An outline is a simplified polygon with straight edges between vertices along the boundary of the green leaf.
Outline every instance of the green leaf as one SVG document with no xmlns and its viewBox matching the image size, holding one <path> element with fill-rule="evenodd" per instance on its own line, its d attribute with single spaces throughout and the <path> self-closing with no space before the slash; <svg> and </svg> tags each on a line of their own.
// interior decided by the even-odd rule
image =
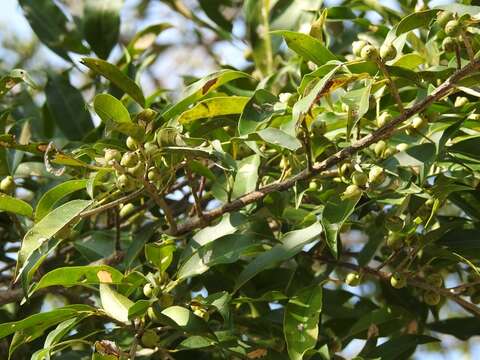
<svg viewBox="0 0 480 360">
<path fill-rule="evenodd" d="M 346 220 L 347 220 L 354 210 L 356 205 L 360 199 L 361 195 L 355 198 L 346 199 L 342 199 L 340 195 L 336 194 L 329 199 L 322 213 L 321 222 L 324 228 L 326 242 L 330 250 L 335 257 L 338 257 L 338 251 L 337 240 L 339 231 Z"/>
<path fill-rule="evenodd" d="M 474 159 L 480 160 L 480 136 L 475 135 L 456 142 L 447 149 L 451 152 L 461 154 L 470 157 Z"/>
<path fill-rule="evenodd" d="M 129 299 L 123 295 L 113 290 L 109 285 L 101 283 L 99 287 L 100 291 L 100 298 L 102 307 L 106 314 L 112 318 L 124 323 L 129 324 L 129 319 L 128 315 L 129 313 L 129 309 L 134 303 Z"/>
<path fill-rule="evenodd" d="M 318 330 L 319 317 L 322 307 L 322 287 L 318 285 L 313 285 L 302 289 L 295 294 L 288 302 L 285 308 L 284 321 L 284 334 L 287 345 L 288 354 L 291 360 L 301 360 L 306 351 L 314 348 L 318 338 L 319 328 Z"/>
<path fill-rule="evenodd" d="M 88 180 L 82 180 L 70 180 L 60 184 L 48 190 L 40 199 L 36 207 L 35 212 L 35 222 L 39 221 L 52 210 L 59 201 L 63 198 L 77 191 L 85 188 L 87 184 Z"/>
<path fill-rule="evenodd" d="M 320 66 L 332 60 L 337 60 L 337 57 L 320 41 L 309 35 L 292 31 L 280 30 L 271 32 L 272 34 L 283 36 L 286 42 L 288 47 L 306 60 L 311 61 Z"/>
<path fill-rule="evenodd" d="M 63 267 L 52 270 L 43 276 L 34 288 L 31 293 L 50 286 L 62 286 L 67 287 L 79 285 L 113 284 L 121 283 L 123 279 L 123 274 L 117 270 L 107 265 L 99 265 L 97 266 L 79 266 Z"/>
<path fill-rule="evenodd" d="M 241 115 L 238 125 L 238 128 L 240 136 L 249 134 L 255 131 L 257 127 L 269 119 L 274 112 L 273 107 L 277 100 L 277 97 L 263 89 L 258 89 L 246 104 Z"/>
<path fill-rule="evenodd" d="M 127 94 L 141 106 L 144 107 L 145 105 L 145 99 L 142 91 L 138 85 L 131 79 L 126 75 L 116 66 L 106 61 L 98 59 L 92 58 L 82 58 L 81 62 L 92 70 L 101 75 L 107 79 L 113 84 Z"/>
<path fill-rule="evenodd" d="M 48 78 L 47 84 L 45 89 L 46 101 L 52 117 L 65 136 L 70 140 L 80 140 L 85 136 L 93 129 L 93 125 L 90 114 L 87 109 L 85 102 L 79 90 L 72 86 L 67 78 L 61 75 L 55 74 L 50 74 Z"/>
<path fill-rule="evenodd" d="M 282 237 L 281 243 L 276 245 L 271 249 L 259 255 L 244 268 L 237 278 L 235 287 L 235 291 L 238 289 L 249 280 L 262 271 L 272 267 L 294 256 L 300 252 L 304 246 L 318 239 L 319 236 L 322 230 L 322 226 L 318 223 L 314 223 L 314 224 L 303 229 L 289 232 Z"/>
<path fill-rule="evenodd" d="M 52 238 L 60 231 L 70 225 L 77 220 L 80 213 L 90 206 L 93 202 L 86 200 L 74 200 L 60 206 L 49 213 L 40 221 L 33 226 L 26 234 L 22 242 L 21 248 L 18 253 L 17 268 L 16 273 L 17 275 L 16 282 L 23 272 L 22 268 L 27 260 L 32 254 L 37 249 Z"/>
<path fill-rule="evenodd" d="M 150 243 L 145 245 L 145 256 L 148 261 L 153 265 L 159 269 L 161 273 L 165 272 L 172 262 L 173 258 L 173 253 L 175 252 L 176 248 L 175 244 L 160 244 Z"/>
<path fill-rule="evenodd" d="M 431 9 L 427 10 L 424 10 L 412 13 L 403 18 L 398 24 L 396 28 L 396 36 L 400 36 L 402 34 L 420 27 L 427 27 L 430 23 L 436 16 L 438 10 Z"/>
<path fill-rule="evenodd" d="M 454 336 L 459 339 L 465 341 L 472 337 L 480 335 L 480 326 L 477 317 L 455 317 L 436 321 L 432 323 L 427 324 L 427 326 L 430 330 L 444 334 L 448 334 Z"/>
<path fill-rule="evenodd" d="M 3 211 L 9 212 L 20 215 L 25 216 L 32 218 L 33 213 L 33 209 L 29 204 L 24 201 L 10 196 L 2 193 L 0 193 L 0 212 Z"/>
<path fill-rule="evenodd" d="M 288 134 L 284 131 L 276 128 L 266 128 L 256 132 L 255 135 L 257 135 L 264 141 L 273 145 L 279 146 L 287 149 L 291 151 L 294 151 L 302 147 L 302 145 L 298 139 Z"/>
<path fill-rule="evenodd" d="M 410 334 L 406 335 L 402 335 L 395 337 L 375 348 L 367 354 L 369 358 L 377 358 L 393 360 L 409 358 L 412 351 L 414 351 L 417 346 L 420 345 L 440 341 L 437 339 L 429 336 L 423 335 L 417 335 Z"/>
<path fill-rule="evenodd" d="M 14 86 L 20 83 L 24 82 L 33 88 L 36 88 L 37 86 L 26 70 L 20 69 L 12 69 L 8 74 L 1 77 L 0 80 L 0 98 L 10 91 Z"/>
<path fill-rule="evenodd" d="M 132 122 L 130 115 L 127 109 L 120 100 L 109 94 L 99 94 L 95 96 L 94 103 L 94 109 L 101 119 L 106 125 L 107 129 L 111 129 L 133 137 L 138 139 L 142 138 L 144 131 L 140 126 Z"/>
<path fill-rule="evenodd" d="M 389 308 L 382 308 L 369 312 L 358 319 L 353 325 L 350 330 L 349 335 L 354 337 L 358 334 L 369 329 L 372 324 L 379 325 L 387 322 L 401 317 L 399 313 L 396 312 Z"/>
<path fill-rule="evenodd" d="M 111 51 L 118 41 L 120 26 L 120 12 L 123 4 L 123 0 L 86 0 L 84 5 L 83 24 L 83 30 L 85 38 L 95 53 L 102 59 L 107 59 Z"/>
<path fill-rule="evenodd" d="M 232 194 L 232 198 L 237 198 L 243 195 L 256 189 L 258 177 L 258 169 L 260 165 L 260 156 L 255 154 L 245 158 L 238 162 L 237 171 L 233 187 Z"/>
<path fill-rule="evenodd" d="M 253 247 L 258 245 L 258 241 L 249 235 L 239 234 L 230 234 L 219 238 L 197 249 L 181 266 L 178 271 L 177 278 L 180 280 L 202 274 L 215 265 L 233 263 L 239 260 L 241 255 Z"/>
<path fill-rule="evenodd" d="M 27 19 L 32 29 L 41 41 L 53 51 L 68 61 L 71 61 L 67 52 L 71 51 L 82 54 L 88 54 L 88 49 L 83 45 L 80 32 L 75 28 L 75 24 L 69 21 L 67 17 L 59 7 L 52 0 L 19 0 L 19 3 L 22 8 Z"/>
<path fill-rule="evenodd" d="M 221 70 L 221 71 L 211 74 L 199 80 L 191 85 L 185 90 L 185 94 L 182 100 L 168 108 L 162 113 L 162 116 L 166 121 L 182 113 L 193 103 L 201 99 L 219 87 L 233 80 L 241 78 L 249 78 L 250 76 L 243 72 L 232 70 Z"/>
<path fill-rule="evenodd" d="M 162 322 L 175 328 L 179 329 L 188 333 L 196 334 L 200 334 L 204 335 L 209 332 L 207 325 L 202 319 L 189 310 L 183 307 L 179 306 L 171 306 L 162 311 L 159 318 L 160 322 Z"/>
<path fill-rule="evenodd" d="M 96 313 L 95 309 L 87 305 L 78 305 L 70 305 L 47 312 L 35 314 L 19 321 L 0 324 L 0 339 L 5 337 L 15 332 L 38 327 L 38 330 L 42 332 L 46 329 L 68 319 L 79 316 L 80 314 L 91 315 Z"/>
<path fill-rule="evenodd" d="M 140 31 L 136 33 L 128 45 L 128 50 L 130 54 L 135 55 L 139 54 L 144 51 L 151 47 L 154 43 L 158 35 L 165 30 L 173 27 L 167 23 L 159 23 L 148 26 Z"/>
<path fill-rule="evenodd" d="M 218 116 L 223 116 L 241 114 L 245 106 L 250 99 L 246 97 L 234 96 L 228 97 L 215 97 L 204 100 L 200 102 L 192 108 L 182 113 L 178 119 L 179 124 L 188 125 L 199 119 L 210 118 Z"/>
</svg>

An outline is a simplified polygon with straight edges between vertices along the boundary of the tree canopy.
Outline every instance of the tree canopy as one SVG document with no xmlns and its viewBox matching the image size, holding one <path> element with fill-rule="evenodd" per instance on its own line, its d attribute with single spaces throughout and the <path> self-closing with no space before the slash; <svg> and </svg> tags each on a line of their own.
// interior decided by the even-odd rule
<svg viewBox="0 0 480 360">
<path fill-rule="evenodd" d="M 42 360 L 195 359 L 407 359 L 428 351 L 443 352 L 454 336 L 458 350 L 470 351 L 468 340 L 480 334 L 480 193 L 480 7 L 467 0 L 440 6 L 429 6 L 430 1 L 312 0 L 145 0 L 133 3 L 138 31 L 128 33 L 122 26 L 123 0 L 56 1 L 52 0 L 18 0 L 21 9 L 38 41 L 30 47 L 12 44 L 17 56 L 15 67 L 0 63 L 0 351 L 1 358 Z M 167 88 L 157 74 L 159 57 L 175 57 L 168 51 L 186 38 L 190 39 L 163 74 L 183 76 L 183 88 Z M 190 29 L 160 42 L 179 22 L 143 22 L 157 5 L 167 8 Z M 182 61 L 195 60 L 197 46 L 215 71 L 203 77 L 177 72 Z M 34 68 L 40 45 L 62 65 Z M 225 61 L 232 46 L 246 50 L 236 66 Z"/>
</svg>

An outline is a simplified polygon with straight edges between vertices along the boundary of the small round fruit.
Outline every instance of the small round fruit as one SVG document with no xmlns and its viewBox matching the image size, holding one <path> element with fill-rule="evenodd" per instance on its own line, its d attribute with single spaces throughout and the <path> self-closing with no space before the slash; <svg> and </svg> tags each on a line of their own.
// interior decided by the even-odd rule
<svg viewBox="0 0 480 360">
<path fill-rule="evenodd" d="M 120 164 L 123 166 L 128 168 L 136 166 L 138 164 L 139 160 L 138 154 L 134 152 L 126 152 L 122 157 Z"/>
<path fill-rule="evenodd" d="M 447 23 L 448 22 L 453 19 L 453 13 L 448 11 L 442 11 L 438 14 L 436 22 L 439 26 L 444 27 Z"/>
<path fill-rule="evenodd" d="M 209 315 L 210 315 L 206 309 L 200 308 L 198 308 L 194 310 L 193 313 L 204 320 L 207 321 L 209 320 Z"/>
<path fill-rule="evenodd" d="M 141 177 L 144 173 L 144 167 L 143 163 L 139 162 L 136 166 L 128 168 L 128 173 L 129 173 L 133 176 L 139 178 L 137 177 Z"/>
<path fill-rule="evenodd" d="M 442 287 L 443 283 L 443 278 L 440 274 L 434 273 L 427 276 L 426 280 L 429 285 L 436 287 Z"/>
<path fill-rule="evenodd" d="M 455 20 L 451 20 L 447 22 L 444 29 L 446 35 L 452 37 L 456 37 L 460 35 L 461 33 L 462 27 L 459 21 Z"/>
<path fill-rule="evenodd" d="M 433 291 L 426 291 L 424 294 L 423 298 L 425 303 L 428 305 L 433 306 L 435 306 L 440 302 L 441 298 L 439 294 L 437 292 Z"/>
<path fill-rule="evenodd" d="M 366 173 L 358 171 L 355 171 L 352 175 L 351 179 L 353 184 L 361 187 L 366 185 L 368 181 L 368 177 Z"/>
<path fill-rule="evenodd" d="M 148 156 L 153 156 L 159 149 L 157 145 L 155 143 L 151 142 L 146 142 L 144 146 L 145 152 Z"/>
<path fill-rule="evenodd" d="M 428 124 L 428 120 L 420 116 L 415 116 L 412 120 L 411 125 L 414 129 L 419 130 L 426 126 Z"/>
<path fill-rule="evenodd" d="M 137 114 L 137 121 L 140 121 L 149 122 L 155 118 L 157 114 L 157 112 L 151 109 L 146 109 Z"/>
<path fill-rule="evenodd" d="M 384 182 L 386 176 L 384 172 L 383 168 L 382 168 L 378 166 L 374 166 L 370 169 L 368 177 L 368 181 L 373 184 L 380 184 Z"/>
<path fill-rule="evenodd" d="M 352 272 L 348 274 L 347 275 L 345 279 L 345 283 L 350 286 L 355 287 L 353 286 L 358 286 L 361 282 L 361 275 L 355 272 Z"/>
<path fill-rule="evenodd" d="M 400 289 L 405 287 L 407 283 L 407 280 L 405 275 L 401 273 L 393 273 L 390 278 L 390 282 L 391 286 L 397 289 Z"/>
<path fill-rule="evenodd" d="M 367 45 L 363 47 L 361 51 L 361 58 L 365 60 L 370 60 L 374 61 L 374 60 L 378 59 L 378 51 L 376 47 L 372 45 Z"/>
<path fill-rule="evenodd" d="M 396 233 L 390 233 L 388 237 L 387 238 L 386 245 L 390 248 L 394 250 L 397 250 L 403 247 L 404 243 L 404 239 L 400 234 Z"/>
<path fill-rule="evenodd" d="M 14 180 L 12 176 L 8 176 L 1 180 L 0 185 L 0 191 L 4 192 L 5 193 L 12 193 L 15 189 L 15 184 Z"/>
<path fill-rule="evenodd" d="M 148 171 L 147 176 L 148 180 L 152 182 L 160 180 L 160 175 L 158 171 L 154 168 Z"/>
<path fill-rule="evenodd" d="M 383 158 L 387 158 L 391 156 L 392 156 L 397 153 L 397 150 L 395 148 L 391 147 L 387 148 L 383 153 Z"/>
<path fill-rule="evenodd" d="M 107 164 L 109 164 L 113 161 L 120 161 L 121 157 L 121 153 L 118 150 L 114 149 L 106 149 L 105 151 L 104 158 Z"/>
<path fill-rule="evenodd" d="M 357 197 L 361 196 L 362 192 L 362 191 L 359 186 L 352 184 L 353 185 L 349 185 L 343 193 L 342 196 L 343 199 L 348 199 Z"/>
<path fill-rule="evenodd" d="M 392 120 L 392 116 L 387 112 L 383 112 L 377 117 L 376 122 L 376 123 L 378 127 L 382 127 Z"/>
<path fill-rule="evenodd" d="M 339 175 L 345 177 L 350 177 L 350 175 L 352 171 L 353 167 L 351 163 L 344 163 L 340 166 L 339 171 Z"/>
<path fill-rule="evenodd" d="M 364 47 L 368 45 L 368 44 L 366 41 L 362 40 L 357 40 L 359 41 L 354 41 L 352 44 L 352 52 L 356 57 L 360 57 L 361 56 L 361 52 Z"/>
<path fill-rule="evenodd" d="M 160 339 L 159 335 L 153 330 L 149 329 L 142 334 L 141 341 L 144 346 L 148 348 L 155 348 L 157 345 Z"/>
<path fill-rule="evenodd" d="M 468 103 L 468 98 L 461 96 L 460 96 L 456 98 L 454 104 L 455 107 L 462 107 Z"/>
<path fill-rule="evenodd" d="M 404 222 L 400 217 L 396 216 L 388 216 L 386 219 L 385 224 L 386 228 L 391 231 L 394 232 L 399 232 L 403 229 L 404 223 Z"/>
<path fill-rule="evenodd" d="M 389 45 L 382 45 L 380 49 L 380 57 L 383 59 L 381 60 L 388 61 L 393 60 L 397 55 L 397 49 L 391 44 L 387 44 Z"/>
<path fill-rule="evenodd" d="M 376 156 L 381 157 L 383 154 L 387 146 L 386 142 L 382 140 L 381 140 L 376 143 L 374 148 L 374 152 Z"/>
<path fill-rule="evenodd" d="M 148 283 L 144 285 L 143 290 L 144 295 L 149 298 L 153 296 L 153 285 L 150 283 Z"/>
<path fill-rule="evenodd" d="M 452 52 L 454 51 L 456 46 L 456 42 L 454 38 L 450 37 L 446 37 L 443 41 L 442 43 L 442 47 L 445 52 Z"/>
<path fill-rule="evenodd" d="M 135 184 L 133 180 L 126 175 L 124 174 L 118 176 L 116 184 L 117 184 L 118 189 L 124 192 L 132 191 L 135 187 Z"/>
<path fill-rule="evenodd" d="M 309 190 L 316 191 L 318 189 L 318 185 L 315 181 L 311 181 L 309 184 Z"/>
<path fill-rule="evenodd" d="M 128 203 L 121 207 L 119 214 L 120 218 L 124 218 L 129 215 L 135 210 L 135 206 L 131 203 Z"/>
<path fill-rule="evenodd" d="M 327 129 L 326 122 L 318 119 L 314 121 L 311 126 L 311 131 L 314 136 L 317 137 L 323 136 L 326 132 Z"/>
<path fill-rule="evenodd" d="M 138 143 L 133 137 L 129 136 L 128 138 L 127 136 L 126 144 L 127 148 L 131 150 L 135 150 L 137 149 L 139 144 Z"/>
</svg>

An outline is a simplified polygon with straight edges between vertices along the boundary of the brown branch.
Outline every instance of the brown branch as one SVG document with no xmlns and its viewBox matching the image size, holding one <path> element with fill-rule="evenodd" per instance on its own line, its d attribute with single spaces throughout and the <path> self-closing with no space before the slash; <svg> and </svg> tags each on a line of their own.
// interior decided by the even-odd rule
<svg viewBox="0 0 480 360">
<path fill-rule="evenodd" d="M 237 211 L 249 204 L 256 202 L 272 192 L 281 191 L 291 188 L 298 182 L 308 180 L 313 177 L 349 158 L 361 150 L 381 140 L 386 139 L 396 132 L 399 125 L 414 115 L 423 111 L 434 102 L 444 97 L 454 88 L 457 81 L 477 70 L 480 66 L 480 62 L 477 60 L 470 63 L 463 68 L 458 70 L 432 93 L 426 98 L 407 109 L 398 116 L 388 123 L 374 132 L 362 138 L 350 146 L 343 149 L 329 157 L 323 161 L 314 165 L 311 171 L 305 170 L 290 178 L 282 182 L 268 185 L 255 191 L 246 194 L 236 199 L 210 211 L 204 213 L 203 220 L 197 217 L 188 219 L 187 221 L 179 225 L 177 231 L 172 235 L 178 235 L 187 233 L 197 228 L 203 227 L 205 223 L 204 220 L 209 222 L 221 216 L 226 213 Z"/>
</svg>

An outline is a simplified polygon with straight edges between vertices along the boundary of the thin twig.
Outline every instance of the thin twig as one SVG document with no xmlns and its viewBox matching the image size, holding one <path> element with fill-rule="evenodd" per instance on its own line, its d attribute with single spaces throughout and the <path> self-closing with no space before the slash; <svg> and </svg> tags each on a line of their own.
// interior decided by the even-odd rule
<svg viewBox="0 0 480 360">
<path fill-rule="evenodd" d="M 469 35 L 465 32 L 467 31 L 462 30 L 461 34 L 463 39 L 464 44 L 470 61 L 474 61 L 475 54 L 471 43 L 469 39 Z"/>
<path fill-rule="evenodd" d="M 404 111 L 404 106 L 395 83 L 393 81 L 390 75 L 388 70 L 385 65 L 382 59 L 378 58 L 376 62 L 382 72 L 384 76 L 387 80 L 390 90 L 399 109 L 401 113 L 402 112 Z"/>
<path fill-rule="evenodd" d="M 80 215 L 81 219 L 87 217 L 101 213 L 118 206 L 120 204 L 129 202 L 135 199 L 141 195 L 144 191 L 144 189 L 143 188 L 135 191 L 125 196 L 111 202 L 95 208 L 89 210 L 83 211 Z"/>
</svg>

